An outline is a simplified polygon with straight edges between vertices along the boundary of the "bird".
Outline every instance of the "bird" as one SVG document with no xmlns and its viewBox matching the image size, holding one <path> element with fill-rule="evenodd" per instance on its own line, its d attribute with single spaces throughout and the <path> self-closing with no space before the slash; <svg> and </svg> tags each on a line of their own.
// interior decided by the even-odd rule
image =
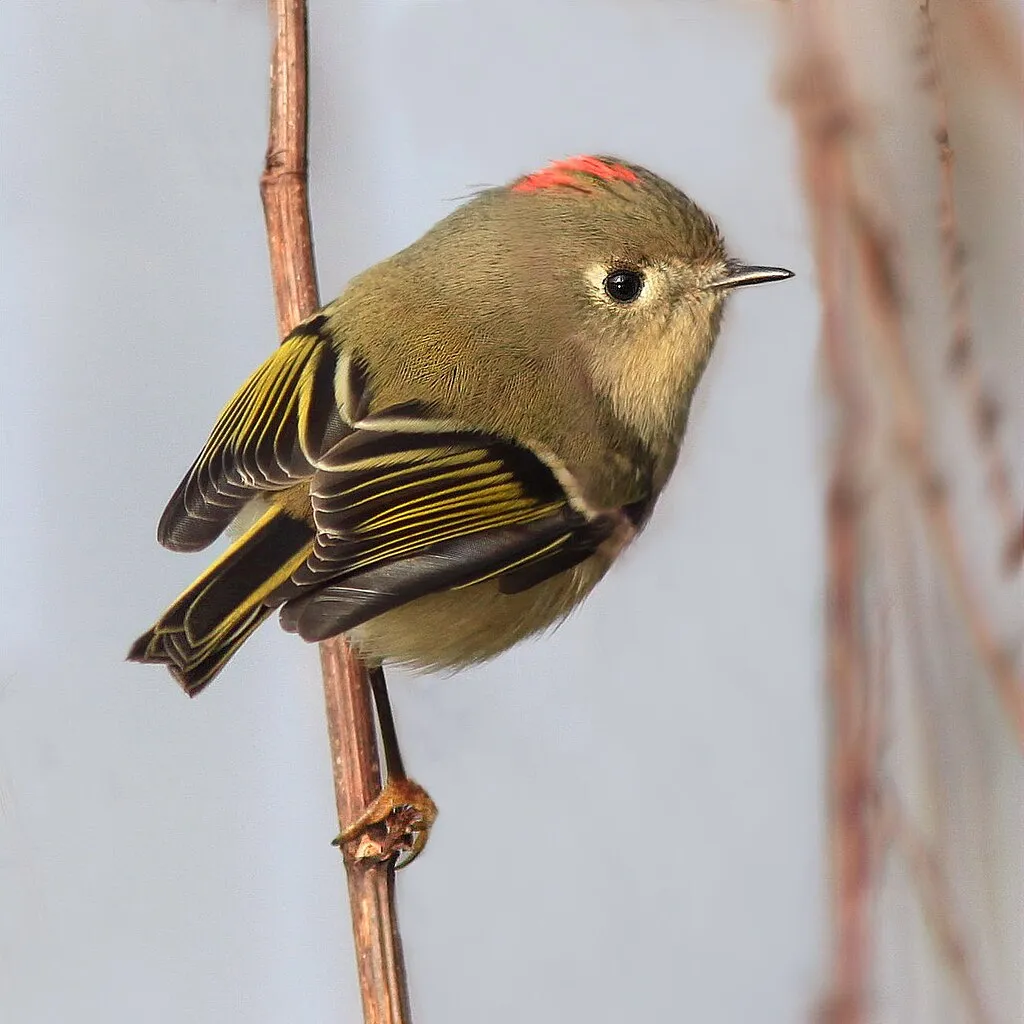
<svg viewBox="0 0 1024 1024">
<path fill-rule="evenodd" d="M 566 158 L 474 195 L 406 248 L 354 277 L 340 296 L 299 323 L 227 403 L 159 520 L 158 542 L 175 552 L 203 549 L 232 527 L 237 537 L 130 648 L 129 660 L 165 665 L 188 694 L 200 693 L 259 625 L 277 610 L 283 628 L 310 642 L 345 634 L 372 668 L 398 663 L 423 671 L 460 669 L 481 662 L 561 620 L 586 597 L 645 526 L 677 460 L 693 397 L 720 331 L 725 302 L 736 288 L 792 277 L 786 268 L 745 264 L 729 256 L 717 224 L 687 195 L 651 170 L 617 157 L 584 155 Z"/>
</svg>

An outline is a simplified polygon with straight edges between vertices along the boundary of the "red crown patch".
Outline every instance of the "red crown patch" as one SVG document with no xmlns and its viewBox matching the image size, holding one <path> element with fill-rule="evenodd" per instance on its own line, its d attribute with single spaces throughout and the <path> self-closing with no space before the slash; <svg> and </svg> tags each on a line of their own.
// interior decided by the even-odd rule
<svg viewBox="0 0 1024 1024">
<path fill-rule="evenodd" d="M 584 175 L 606 181 L 619 180 L 634 183 L 639 181 L 638 175 L 623 164 L 605 162 L 597 157 L 581 155 L 552 162 L 547 166 L 526 176 L 512 186 L 511 191 L 528 193 L 559 186 L 571 188 L 581 191 L 590 191 L 586 183 L 578 175 Z"/>
</svg>

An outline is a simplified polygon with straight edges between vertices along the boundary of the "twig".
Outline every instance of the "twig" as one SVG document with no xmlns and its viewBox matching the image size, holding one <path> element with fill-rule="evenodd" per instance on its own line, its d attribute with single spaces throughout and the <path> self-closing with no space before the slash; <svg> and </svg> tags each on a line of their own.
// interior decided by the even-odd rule
<svg viewBox="0 0 1024 1024">
<path fill-rule="evenodd" d="M 919 740 L 927 752 L 922 760 L 927 774 L 917 785 L 930 796 L 915 798 L 916 814 L 905 801 L 893 780 L 880 785 L 879 814 L 879 833 L 894 858 L 902 859 L 905 874 L 916 895 L 920 915 L 955 985 L 961 989 L 966 1007 L 975 1024 L 987 1024 L 995 1019 L 986 1007 L 986 999 L 977 967 L 982 951 L 970 941 L 963 916 L 957 911 L 957 890 L 964 891 L 963 881 L 955 888 L 956 873 L 950 875 L 942 851 L 948 848 L 950 834 L 966 829 L 966 821 L 949 818 L 950 802 L 939 797 L 940 787 L 945 788 L 940 700 L 934 680 L 941 677 L 941 664 L 948 654 L 939 638 L 925 636 L 923 616 L 913 612 L 933 605 L 932 618 L 938 615 L 939 594 L 923 574 L 931 567 L 908 534 L 915 525 L 904 513 L 897 528 L 903 533 L 903 545 L 912 564 L 902 576 L 909 598 L 903 618 L 911 680 L 920 702 L 926 706 L 925 720 L 936 724 L 922 731 Z M 922 817 L 928 820 L 927 835 L 921 821 Z M 956 766 L 957 775 L 963 772 L 963 765 Z"/>
<path fill-rule="evenodd" d="M 942 956 L 962 993 L 972 1020 L 977 1024 L 988 1024 L 995 1019 L 985 1004 L 969 945 L 963 938 L 963 930 L 956 918 L 952 888 L 935 853 L 914 823 L 891 787 L 886 787 L 881 797 L 881 810 L 882 831 L 906 862 L 909 876 L 916 886 L 925 919 Z"/>
<path fill-rule="evenodd" d="M 874 523 L 886 510 L 872 507 L 875 460 L 897 455 L 900 481 L 908 480 L 929 555 L 941 568 L 959 617 L 1020 742 L 1024 743 L 1024 684 L 1008 653 L 1001 648 L 991 613 L 977 587 L 930 442 L 924 398 L 914 372 L 903 309 L 904 269 L 889 222 L 870 202 L 884 169 L 874 152 L 872 126 L 851 87 L 857 69 L 843 49 L 850 38 L 840 4 L 811 1 L 787 6 L 792 51 L 783 90 L 796 122 L 803 185 L 808 204 L 823 310 L 822 347 L 837 420 L 827 505 L 828 616 L 826 626 L 826 691 L 828 702 L 828 843 L 832 921 L 831 978 L 819 1019 L 828 1024 L 865 1024 L 872 1016 L 876 932 L 890 924 L 881 906 L 876 922 L 874 905 L 886 857 L 899 840 L 926 916 L 977 1020 L 987 1019 L 973 966 L 966 962 L 965 942 L 948 902 L 949 885 L 938 871 L 939 862 L 921 838 L 895 829 L 891 805 L 884 805 L 885 709 L 886 665 L 874 679 L 867 651 L 889 658 L 876 642 L 889 634 L 885 618 L 876 638 L 868 627 L 875 613 L 870 585 L 887 566 L 872 546 Z M 953 301 L 958 328 L 969 326 L 965 293 Z M 962 281 L 962 269 L 957 262 L 947 267 L 947 281 Z M 880 597 L 897 601 L 899 587 L 882 585 Z"/>
<path fill-rule="evenodd" d="M 996 401 L 986 390 L 981 378 L 972 336 L 969 296 L 964 270 L 964 250 L 956 212 L 954 181 L 954 154 L 949 135 L 949 106 L 942 75 L 936 24 L 930 0 L 913 0 L 921 14 L 922 28 L 921 57 L 925 66 L 923 85 L 932 98 L 935 111 L 934 135 L 941 170 L 939 217 L 943 254 L 943 268 L 952 324 L 952 336 L 949 352 L 949 368 L 962 394 L 978 447 L 987 464 L 989 489 L 1003 529 L 1002 558 L 1008 572 L 1019 568 L 1024 555 L 1020 526 L 1020 513 L 1014 500 L 1006 458 L 1000 449 L 997 431 L 999 411 Z"/>
<path fill-rule="evenodd" d="M 1007 651 L 1000 645 L 993 627 L 971 582 L 967 560 L 954 523 L 948 492 L 926 443 L 926 427 L 923 401 L 911 371 L 899 306 L 897 268 L 891 235 L 883 229 L 858 196 L 851 196 L 851 214 L 854 220 L 854 240 L 866 289 L 865 309 L 876 318 L 875 334 L 897 414 L 896 442 L 918 488 L 928 534 L 957 601 L 975 649 L 985 667 L 1002 702 L 1020 746 L 1024 749 L 1024 679 L 1020 678 Z"/>
<path fill-rule="evenodd" d="M 863 564 L 860 511 L 864 493 L 863 451 L 867 431 L 865 401 L 853 365 L 855 340 L 850 337 L 852 318 L 847 283 L 851 279 L 844 205 L 849 186 L 845 148 L 855 115 L 815 11 L 809 7 L 792 12 L 802 38 L 783 89 L 797 121 L 803 179 L 809 199 L 823 306 L 822 343 L 839 420 L 827 506 L 828 617 L 827 622 L 827 692 L 830 708 L 829 787 L 828 791 L 830 883 L 834 937 L 829 991 L 818 1014 L 822 1024 L 863 1024 L 869 1012 L 870 924 L 873 868 L 878 856 L 870 820 L 874 798 L 876 749 L 865 718 L 868 671 L 860 593 Z"/>
<path fill-rule="evenodd" d="M 319 306 L 314 263 L 307 190 L 307 40 L 305 0 L 269 0 L 271 25 L 275 38 L 271 67 L 271 102 L 269 136 L 265 167 L 260 183 L 265 216 L 279 332 L 282 336 Z M 382 788 L 372 701 L 366 669 L 342 637 L 320 644 L 323 679 L 339 826 L 355 820 Z M 406 976 L 394 900 L 394 862 L 345 859 L 358 972 L 366 1024 L 405 1024 L 410 1020 Z"/>
</svg>

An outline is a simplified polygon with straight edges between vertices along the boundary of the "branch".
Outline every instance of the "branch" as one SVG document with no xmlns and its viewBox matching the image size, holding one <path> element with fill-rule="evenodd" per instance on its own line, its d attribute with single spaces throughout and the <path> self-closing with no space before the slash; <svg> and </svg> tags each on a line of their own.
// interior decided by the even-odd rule
<svg viewBox="0 0 1024 1024">
<path fill-rule="evenodd" d="M 913 488 L 929 548 L 942 569 L 974 649 L 1000 697 L 1018 741 L 1024 744 L 1024 683 L 1000 643 L 988 611 L 980 598 L 929 440 L 924 398 L 914 377 L 900 302 L 903 272 L 891 226 L 874 211 L 857 175 L 881 173 L 871 151 L 870 121 L 850 89 L 843 57 L 837 5 L 810 2 L 789 7 L 792 53 L 783 91 L 795 117 L 804 189 L 808 202 L 823 309 L 822 346 L 837 419 L 827 506 L 828 615 L 826 633 L 828 725 L 828 840 L 833 937 L 829 991 L 818 1015 L 823 1024 L 864 1024 L 872 1015 L 874 905 L 883 857 L 901 835 L 893 833 L 891 811 L 882 806 L 881 776 L 885 703 L 872 681 L 867 651 L 873 649 L 865 620 L 871 619 L 870 584 L 880 559 L 871 551 L 868 515 L 875 475 L 868 477 L 868 458 L 893 447 Z M 948 960 L 957 969 L 959 935 L 946 918 L 933 922 Z M 932 903 L 927 912 L 933 917 L 946 888 L 932 877 L 916 880 Z M 965 294 L 954 298 L 955 327 L 966 337 L 969 312 Z M 963 974 L 968 998 L 981 1020 L 972 969 Z M 944 210 L 947 246 L 956 245 L 956 224 L 950 208 Z M 908 854 L 912 873 L 927 868 L 916 845 Z M 959 265 L 947 264 L 947 283 L 963 286 Z"/>
<path fill-rule="evenodd" d="M 891 234 L 881 226 L 858 195 L 850 196 L 850 213 L 854 221 L 854 240 L 865 286 L 865 309 L 877 321 L 875 334 L 896 412 L 895 441 L 917 488 L 928 536 L 943 568 L 973 645 L 997 692 L 1019 745 L 1024 749 L 1024 682 L 1002 644 L 970 576 L 968 560 L 954 523 L 948 491 L 926 442 L 927 428 L 922 397 L 911 370 L 898 301 L 899 276 Z"/>
<path fill-rule="evenodd" d="M 908 874 L 917 890 L 924 917 L 940 952 L 959 988 L 971 1020 L 976 1024 L 990 1024 L 995 1018 L 986 1005 L 970 946 L 964 937 L 964 930 L 954 910 L 954 893 L 940 860 L 913 821 L 892 787 L 886 787 L 880 799 L 881 828 L 888 841 L 902 854 L 908 869 Z"/>
<path fill-rule="evenodd" d="M 266 224 L 279 333 L 284 337 L 298 322 L 319 308 L 307 192 L 307 41 L 305 0 L 268 0 L 275 38 L 270 75 L 271 95 L 269 137 L 265 166 L 260 182 Z M 356 819 L 382 789 L 372 702 L 366 669 L 342 637 L 321 643 L 320 650 L 339 828 Z M 394 862 L 345 858 L 359 981 L 366 1024 L 406 1024 L 410 1020 L 406 976 L 394 900 Z"/>
<path fill-rule="evenodd" d="M 829 705 L 828 818 L 829 883 L 833 932 L 829 991 L 817 1015 L 822 1024 L 862 1024 L 868 1019 L 871 957 L 871 905 L 877 845 L 873 829 L 877 742 L 866 716 L 869 672 L 860 594 L 865 554 L 863 550 L 864 455 L 868 431 L 866 400 L 854 363 L 857 339 L 851 336 L 856 297 L 850 294 L 851 262 L 845 203 L 851 187 L 846 146 L 857 119 L 823 26 L 812 8 L 793 13 L 797 39 L 793 64 L 783 84 L 784 95 L 792 107 L 797 126 L 804 188 L 808 197 L 823 308 L 822 347 L 838 415 L 838 428 L 828 492 L 826 528 L 828 590 L 826 687 Z"/>
<path fill-rule="evenodd" d="M 949 368 L 967 409 L 980 454 L 986 462 L 989 490 L 1003 529 L 1002 560 L 1008 573 L 1018 569 L 1024 556 L 1024 540 L 1020 528 L 1020 517 L 1013 494 L 1007 460 L 1000 447 L 997 431 L 1000 411 L 996 400 L 985 388 L 978 365 L 971 328 L 970 302 L 964 272 L 964 251 L 955 204 L 954 154 L 949 135 L 949 103 L 942 75 L 937 27 L 930 0 L 914 0 L 921 16 L 922 36 L 920 56 L 925 67 L 922 84 L 931 97 L 935 116 L 934 135 L 941 174 L 939 217 L 943 255 L 943 270 L 952 323 L 952 337 L 949 349 Z"/>
</svg>

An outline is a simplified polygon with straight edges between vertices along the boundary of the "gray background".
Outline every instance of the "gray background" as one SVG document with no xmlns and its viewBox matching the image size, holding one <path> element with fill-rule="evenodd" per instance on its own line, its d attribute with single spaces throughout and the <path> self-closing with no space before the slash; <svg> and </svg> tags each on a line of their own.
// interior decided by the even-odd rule
<svg viewBox="0 0 1024 1024">
<path fill-rule="evenodd" d="M 398 882 L 416 1020 L 422 1024 L 588 1021 L 790 1022 L 804 1017 L 818 992 L 823 957 L 820 668 L 821 536 L 814 344 L 817 318 L 788 117 L 774 104 L 772 5 L 699 2 L 335 3 L 313 0 L 312 202 L 322 294 L 334 296 L 351 274 L 412 240 L 469 191 L 574 152 L 615 152 L 667 175 L 716 215 L 737 256 L 793 267 L 796 281 L 738 294 L 697 402 L 684 457 L 648 531 L 583 609 L 555 633 L 455 678 L 391 678 L 406 760 L 443 809 L 426 856 Z M 224 400 L 276 342 L 257 182 L 265 142 L 267 31 L 262 3 L 180 0 L 63 4 L 8 0 L 0 6 L 0 345 L 0 581 L 0 1017 L 5 1021 L 316 1022 L 359 1018 L 335 821 L 315 650 L 266 626 L 200 700 L 188 702 L 164 673 L 122 662 L 129 643 L 206 563 L 206 556 L 174 556 L 155 545 L 154 523 Z"/>
</svg>

